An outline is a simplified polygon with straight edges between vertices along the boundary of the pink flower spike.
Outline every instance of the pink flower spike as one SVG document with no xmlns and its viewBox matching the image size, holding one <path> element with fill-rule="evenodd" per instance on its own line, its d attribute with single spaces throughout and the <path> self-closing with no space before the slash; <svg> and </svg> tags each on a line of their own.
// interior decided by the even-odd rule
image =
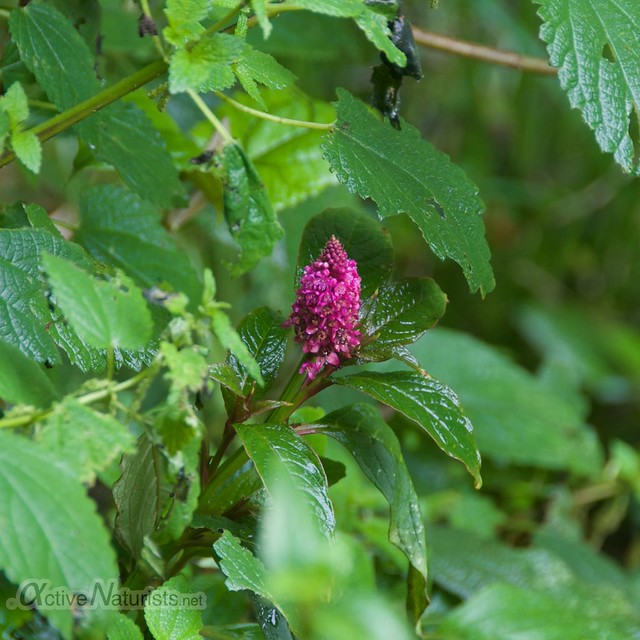
<svg viewBox="0 0 640 640">
<path fill-rule="evenodd" d="M 303 352 L 314 356 L 302 365 L 299 373 L 306 373 L 309 379 L 314 379 L 326 364 L 338 368 L 343 360 L 352 357 L 352 352 L 360 343 L 360 334 L 357 328 L 360 305 L 361 278 L 358 274 L 356 262 L 350 259 L 336 236 L 331 236 L 317 260 L 305 268 L 291 313 L 285 325 L 294 327 L 295 336 L 294 340 L 302 344 Z"/>
</svg>

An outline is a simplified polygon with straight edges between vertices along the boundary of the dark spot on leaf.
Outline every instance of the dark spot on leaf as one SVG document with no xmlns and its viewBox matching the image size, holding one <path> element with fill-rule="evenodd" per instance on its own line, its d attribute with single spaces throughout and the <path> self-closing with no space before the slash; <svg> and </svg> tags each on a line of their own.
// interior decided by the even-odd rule
<svg viewBox="0 0 640 640">
<path fill-rule="evenodd" d="M 427 205 L 435 210 L 441 218 L 446 219 L 446 213 L 443 207 L 439 204 L 435 198 L 429 198 L 426 202 Z"/>
<path fill-rule="evenodd" d="M 610 45 L 607 43 L 605 43 L 602 50 L 602 57 L 604 58 L 610 62 L 615 63 L 616 61 L 616 57 L 614 52 Z"/>
</svg>

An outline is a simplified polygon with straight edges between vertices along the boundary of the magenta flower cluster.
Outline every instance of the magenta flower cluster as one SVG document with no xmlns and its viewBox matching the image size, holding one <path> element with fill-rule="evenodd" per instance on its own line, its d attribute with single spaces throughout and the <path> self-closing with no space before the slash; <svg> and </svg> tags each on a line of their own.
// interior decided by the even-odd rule
<svg viewBox="0 0 640 640">
<path fill-rule="evenodd" d="M 301 366 L 300 373 L 307 373 L 309 379 L 314 379 L 325 365 L 340 366 L 341 360 L 352 356 L 352 352 L 360 343 L 360 332 L 356 329 L 360 307 L 360 295 L 361 281 L 355 261 L 350 259 L 336 236 L 331 236 L 317 260 L 305 267 L 296 299 L 292 306 L 292 312 L 285 324 L 294 328 L 295 334 L 295 341 L 301 343 L 304 352 L 310 355 L 310 359 Z"/>
</svg>

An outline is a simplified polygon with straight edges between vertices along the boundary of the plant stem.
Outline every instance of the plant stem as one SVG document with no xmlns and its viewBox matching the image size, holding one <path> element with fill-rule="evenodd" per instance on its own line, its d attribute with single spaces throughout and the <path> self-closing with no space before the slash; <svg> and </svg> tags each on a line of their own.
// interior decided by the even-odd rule
<svg viewBox="0 0 640 640">
<path fill-rule="evenodd" d="M 187 89 L 188 94 L 202 113 L 211 123 L 227 144 L 233 144 L 234 140 L 229 132 L 220 121 L 213 113 L 199 95 L 191 89 Z"/>
<path fill-rule="evenodd" d="M 213 25 L 205 30 L 200 36 L 200 40 L 205 37 L 212 34 L 216 33 L 221 30 L 222 30 L 225 25 L 237 15 L 239 14 L 242 9 L 245 5 L 247 0 L 242 0 L 238 5 L 222 18 Z"/>
<path fill-rule="evenodd" d="M 37 135 L 40 141 L 44 142 L 97 112 L 119 99 L 165 73 L 168 65 L 163 61 L 156 61 L 85 101 L 59 114 L 30 130 Z M 8 151 L 0 155 L 0 168 L 5 166 L 15 159 L 14 151 Z"/>
<path fill-rule="evenodd" d="M 160 54 L 164 61 L 166 59 L 166 54 L 160 38 L 158 35 L 153 35 L 152 39 L 157 50 Z M 140 0 L 142 9 L 145 16 L 152 20 L 153 20 L 153 16 L 151 12 L 148 0 Z"/>
<path fill-rule="evenodd" d="M 319 123 L 287 118 L 274 115 L 258 110 L 252 108 L 239 102 L 220 92 L 216 91 L 215 95 L 235 108 L 239 110 L 259 118 L 284 125 L 310 129 L 327 130 L 334 129 L 335 123 Z"/>
<path fill-rule="evenodd" d="M 479 60 L 498 64 L 520 70 L 550 75 L 555 75 L 558 71 L 549 65 L 544 59 L 527 56 L 512 52 L 496 49 L 470 42 L 460 40 L 420 29 L 414 26 L 413 33 L 416 43 L 421 46 Z"/>
<path fill-rule="evenodd" d="M 135 386 L 156 370 L 155 367 L 151 366 L 133 377 L 118 384 L 112 385 L 76 398 L 76 401 L 84 405 L 88 405 Z M 7 428 L 25 426 L 33 422 L 39 421 L 52 413 L 53 409 L 50 409 L 33 413 L 4 419 L 0 419 L 0 428 Z"/>
</svg>

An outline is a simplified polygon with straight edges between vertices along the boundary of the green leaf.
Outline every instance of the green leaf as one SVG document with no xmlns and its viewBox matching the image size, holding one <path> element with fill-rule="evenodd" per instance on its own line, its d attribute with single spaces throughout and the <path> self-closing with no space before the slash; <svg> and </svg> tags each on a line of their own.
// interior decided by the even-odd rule
<svg viewBox="0 0 640 640">
<path fill-rule="evenodd" d="M 200 599 L 202 609 L 206 604 L 206 597 L 201 591 L 197 596 L 193 594 L 193 590 L 184 576 L 178 575 L 163 583 L 147 600 L 144 611 L 146 623 L 155 640 L 200 640 L 200 631 L 202 627 L 201 610 L 196 608 L 185 606 L 191 598 Z"/>
<path fill-rule="evenodd" d="M 558 67 L 561 85 L 567 93 L 572 107 L 580 109 L 585 121 L 594 132 L 598 143 L 603 151 L 610 152 L 625 171 L 634 175 L 640 175 L 640 149 L 631 137 L 632 122 L 640 120 L 640 86 L 636 80 L 640 75 L 640 5 L 634 0 L 601 0 L 597 2 L 582 2 L 574 0 L 533 0 L 540 5 L 538 12 L 543 21 L 539 36 L 547 43 L 551 65 Z"/>
<path fill-rule="evenodd" d="M 411 344 L 435 325 L 445 312 L 448 297 L 431 278 L 408 278 L 397 282 L 393 282 L 383 285 L 372 299 L 371 303 L 363 308 L 361 332 L 368 336 L 377 336 L 371 347 L 376 350 L 394 346 Z"/>
<path fill-rule="evenodd" d="M 143 640 L 143 636 L 140 629 L 133 620 L 122 613 L 118 612 L 118 613 L 111 623 L 106 632 L 107 640 Z"/>
<path fill-rule="evenodd" d="M 255 49 L 250 44 L 245 44 L 240 59 L 233 68 L 235 73 L 246 92 L 263 108 L 267 108 L 256 83 L 260 83 L 271 89 L 282 89 L 292 84 L 296 79 L 295 75 L 276 61 L 271 55 Z"/>
<path fill-rule="evenodd" d="M 456 389 L 473 424 L 479 448 L 483 455 L 502 464 L 520 464 L 551 469 L 567 469 L 584 474 L 597 473 L 602 464 L 602 453 L 595 434 L 585 423 L 581 411 L 562 393 L 556 393 L 541 381 L 490 346 L 464 334 L 438 328 L 423 337 L 414 350 L 429 371 Z"/>
<path fill-rule="evenodd" d="M 268 18 L 267 7 L 269 0 L 251 0 L 251 4 L 259 25 L 262 31 L 264 39 L 269 38 L 272 30 L 272 26 Z"/>
<path fill-rule="evenodd" d="M 132 103 L 118 103 L 108 107 L 86 121 L 85 126 L 80 129 L 81 136 L 92 150 L 97 160 L 111 164 L 116 169 L 127 186 L 138 193 L 141 197 L 161 207 L 170 208 L 180 201 L 185 192 L 160 134 L 143 111 Z"/>
<path fill-rule="evenodd" d="M 528 589 L 543 591 L 551 588 L 555 585 L 565 583 L 572 579 L 571 572 L 563 561 L 545 550 L 535 548 L 515 549 L 494 540 L 485 540 L 470 532 L 447 527 L 433 525 L 429 530 L 430 566 L 431 574 L 436 583 L 448 591 L 463 599 L 469 598 L 485 587 L 497 582 L 508 584 Z"/>
<path fill-rule="evenodd" d="M 169 68 L 169 89 L 173 94 L 191 90 L 202 93 L 210 91 L 227 89 L 235 83 L 235 78 L 231 66 L 238 62 L 242 54 L 244 43 L 241 38 L 226 33 L 216 33 L 204 39 L 200 40 L 194 45 L 178 49 L 171 58 Z"/>
<path fill-rule="evenodd" d="M 222 111 L 229 119 L 233 135 L 240 142 L 259 173 L 276 211 L 291 207 L 319 193 L 325 188 L 337 182 L 323 157 L 321 147 L 322 131 L 297 127 L 286 127 L 271 121 L 257 118 L 230 107 L 224 107 Z M 276 90 L 263 90 L 261 95 L 268 112 L 281 117 L 325 123 L 335 120 L 335 111 L 332 106 L 324 102 L 312 100 L 294 89 Z M 243 103 L 250 103 L 251 99 L 242 94 L 235 94 L 234 99 Z"/>
<path fill-rule="evenodd" d="M 237 276 L 250 270 L 264 257 L 270 255 L 276 242 L 283 236 L 283 230 L 279 224 L 264 186 L 253 165 L 241 147 L 234 145 L 226 145 L 221 159 L 224 173 L 224 214 L 232 236 L 240 247 L 241 252 L 237 262 L 233 265 L 232 274 Z"/>
<path fill-rule="evenodd" d="M 201 33 L 205 29 L 198 23 L 207 16 L 210 9 L 211 3 L 207 0 L 167 0 L 166 5 L 165 13 L 169 23 L 170 27 L 164 30 L 163 34 L 168 42 L 176 46 L 184 45 L 188 41 Z"/>
<path fill-rule="evenodd" d="M 239 540 L 226 530 L 213 547 L 219 559 L 217 561 L 221 569 L 227 577 L 226 584 L 228 590 L 233 591 L 249 590 L 267 599 L 271 599 L 267 583 L 267 572 L 262 562 L 241 545 Z"/>
<path fill-rule="evenodd" d="M 18 159 L 31 171 L 36 174 L 40 171 L 42 156 L 42 151 L 40 142 L 36 134 L 29 130 L 15 131 L 11 136 L 11 145 Z"/>
<path fill-rule="evenodd" d="M 11 12 L 9 23 L 13 38 L 17 44 L 23 61 L 36 77 L 40 85 L 60 110 L 66 110 L 97 94 L 102 89 L 95 73 L 93 56 L 87 45 L 66 17 L 51 5 L 39 3 L 31 3 L 25 7 Z M 143 112 L 134 105 L 120 103 L 109 106 L 77 125 L 79 136 L 95 153 L 97 159 L 112 164 L 126 183 L 143 197 L 162 206 L 171 206 L 174 195 L 182 193 L 182 187 L 160 135 Z"/>
<path fill-rule="evenodd" d="M 258 364 L 265 385 L 257 392 L 257 397 L 261 397 L 273 384 L 280 370 L 283 361 L 287 343 L 288 331 L 282 326 L 285 318 L 264 306 L 253 311 L 242 320 L 238 327 L 238 334 L 252 356 Z M 247 395 L 251 388 L 251 380 L 248 372 L 235 356 L 231 355 L 229 361 L 241 383 L 242 395 Z"/>
<path fill-rule="evenodd" d="M 14 404 L 20 404 L 29 405 L 41 408 L 46 408 L 57 398 L 58 394 L 41 366 L 23 354 L 17 347 L 0 341 L 0 396 L 4 401 Z"/>
<path fill-rule="evenodd" d="M 115 348 L 136 349 L 145 346 L 150 339 L 152 323 L 150 314 L 140 290 L 130 281 L 122 275 L 120 287 L 116 282 L 101 281 L 94 278 L 81 269 L 65 260 L 51 255 L 43 256 L 43 264 L 48 273 L 55 296 L 67 319 L 83 341 L 96 348 Z"/>
<path fill-rule="evenodd" d="M 179 392 L 183 390 L 190 392 L 195 392 L 202 389 L 209 370 L 209 366 L 203 354 L 195 347 L 188 347 L 178 350 L 175 345 L 164 341 L 161 345 L 160 350 L 168 369 L 168 377 L 175 392 Z"/>
<path fill-rule="evenodd" d="M 193 303 L 197 303 L 202 297 L 202 288 L 197 275 L 186 254 L 179 249 L 162 225 L 162 213 L 156 207 L 142 200 L 135 194 L 113 185 L 100 185 L 85 190 L 81 195 L 79 205 L 81 217 L 80 231 L 74 235 L 74 240 L 81 244 L 97 259 L 122 269 L 141 286 L 151 288 L 155 286 L 164 287 L 168 282 L 174 290 L 185 293 Z"/>
<path fill-rule="evenodd" d="M 21 436 L 2 431 L 0 435 L 0 495 L 4 496 L 0 503 L 0 536 L 0 567 L 10 581 L 18 585 L 24 580 L 50 580 L 50 587 L 64 587 L 74 592 L 90 592 L 90 585 L 97 580 L 116 580 L 118 575 L 115 554 L 110 545 L 109 535 L 100 516 L 96 512 L 94 502 L 87 497 L 84 489 L 63 465 L 59 465 L 46 450 Z M 73 614 L 71 609 L 49 608 L 44 603 L 39 608 L 67 638 L 71 637 Z M 95 620 L 105 615 L 98 604 L 97 610 L 86 609 L 85 614 Z"/>
<path fill-rule="evenodd" d="M 407 213 L 420 229 L 425 240 L 440 259 L 451 258 L 461 266 L 472 291 L 480 290 L 483 295 L 492 290 L 495 284 L 489 260 L 490 254 L 484 235 L 482 215 L 484 207 L 477 188 L 457 165 L 421 137 L 419 131 L 404 121 L 401 132 L 379 120 L 363 104 L 344 90 L 338 90 L 338 120 L 335 128 L 324 137 L 323 144 L 324 154 L 340 181 L 363 198 L 371 198 L 377 203 L 379 215 L 383 218 L 401 213 Z"/>
<path fill-rule="evenodd" d="M 316 455 L 290 427 L 285 425 L 264 423 L 257 425 L 235 425 L 236 430 L 256 468 L 267 490 L 270 494 L 275 490 L 283 474 L 290 476 L 296 487 L 304 492 L 305 500 L 315 519 L 317 528 L 327 537 L 331 536 L 335 528 L 335 518 L 332 505 L 327 494 L 327 480 L 321 464 Z"/>
<path fill-rule="evenodd" d="M 314 262 L 319 256 L 328 240 L 333 234 L 339 240 L 350 258 L 356 261 L 361 281 L 361 298 L 367 298 L 388 281 L 393 271 L 394 251 L 389 234 L 374 219 L 362 212 L 346 208 L 337 208 L 326 210 L 311 219 L 305 227 L 301 239 L 297 262 L 295 288 L 299 287 L 304 267 Z"/>
<path fill-rule="evenodd" d="M 51 452 L 54 458 L 67 461 L 67 465 L 76 475 L 79 481 L 93 484 L 97 472 L 108 468 L 112 462 L 124 453 L 132 453 L 135 449 L 135 439 L 123 424 L 110 415 L 99 413 L 71 398 L 67 398 L 54 409 L 39 432 L 37 438 L 43 448 Z"/>
<path fill-rule="evenodd" d="M 235 395 L 242 396 L 243 392 L 241 385 L 241 380 L 239 380 L 235 370 L 231 365 L 227 364 L 216 363 L 210 366 L 209 373 L 210 377 L 221 385 L 235 394 Z"/>
<path fill-rule="evenodd" d="M 159 454 L 155 446 L 147 436 L 143 435 L 138 440 L 136 453 L 124 457 L 122 464 L 122 475 L 113 487 L 113 494 L 117 512 L 115 522 L 115 531 L 120 541 L 134 558 L 139 558 L 144 545 L 144 538 L 154 531 L 159 518 L 160 504 L 160 484 L 161 472 Z"/>
<path fill-rule="evenodd" d="M 54 234 L 42 229 L 1 229 L 0 234 L 0 339 L 17 347 L 26 355 L 41 362 L 48 361 L 54 365 L 61 360 L 51 333 L 53 317 L 41 287 L 42 275 L 42 256 L 47 253 L 61 256 L 81 264 L 89 264 L 84 252 L 77 246 L 67 242 L 58 234 Z"/>
<path fill-rule="evenodd" d="M 12 128 L 15 129 L 19 123 L 23 122 L 29 115 L 28 99 L 20 82 L 14 82 L 6 91 L 0 99 L 0 110 L 3 110 L 9 116 Z"/>
<path fill-rule="evenodd" d="M 438 635 L 464 640 L 493 640 L 497 638 L 507 638 L 528 637 L 543 640 L 583 640 L 587 638 L 600 638 L 610 640 L 626 640 L 640 635 L 640 623 L 637 614 L 623 610 L 615 599 L 596 592 L 584 593 L 577 592 L 574 585 L 544 592 L 534 591 L 504 584 L 494 584 L 478 593 L 464 604 L 449 613 L 437 631 Z"/>
<path fill-rule="evenodd" d="M 239 335 L 233 327 L 227 315 L 219 309 L 213 309 L 210 314 L 212 328 L 216 336 L 224 348 L 228 349 L 235 358 L 243 367 L 249 375 L 253 377 L 261 387 L 264 383 L 261 372 L 260 367 Z"/>
<path fill-rule="evenodd" d="M 403 457 L 399 441 L 393 431 L 380 416 L 372 405 L 356 404 L 331 413 L 321 419 L 318 431 L 336 439 L 349 451 L 367 477 L 381 492 L 389 502 L 390 512 L 389 540 L 404 553 L 421 576 L 417 590 L 417 603 L 412 613 L 416 623 L 427 604 L 426 590 L 427 568 L 427 559 L 424 527 L 416 493 Z"/>
<path fill-rule="evenodd" d="M 480 468 L 480 454 L 476 446 L 473 426 L 463 411 L 457 396 L 450 388 L 430 376 L 414 372 L 367 372 L 332 379 L 335 383 L 360 391 L 393 408 L 415 422 L 425 430 L 446 454 L 463 462 L 475 480 L 477 488 L 481 485 Z"/>
</svg>

